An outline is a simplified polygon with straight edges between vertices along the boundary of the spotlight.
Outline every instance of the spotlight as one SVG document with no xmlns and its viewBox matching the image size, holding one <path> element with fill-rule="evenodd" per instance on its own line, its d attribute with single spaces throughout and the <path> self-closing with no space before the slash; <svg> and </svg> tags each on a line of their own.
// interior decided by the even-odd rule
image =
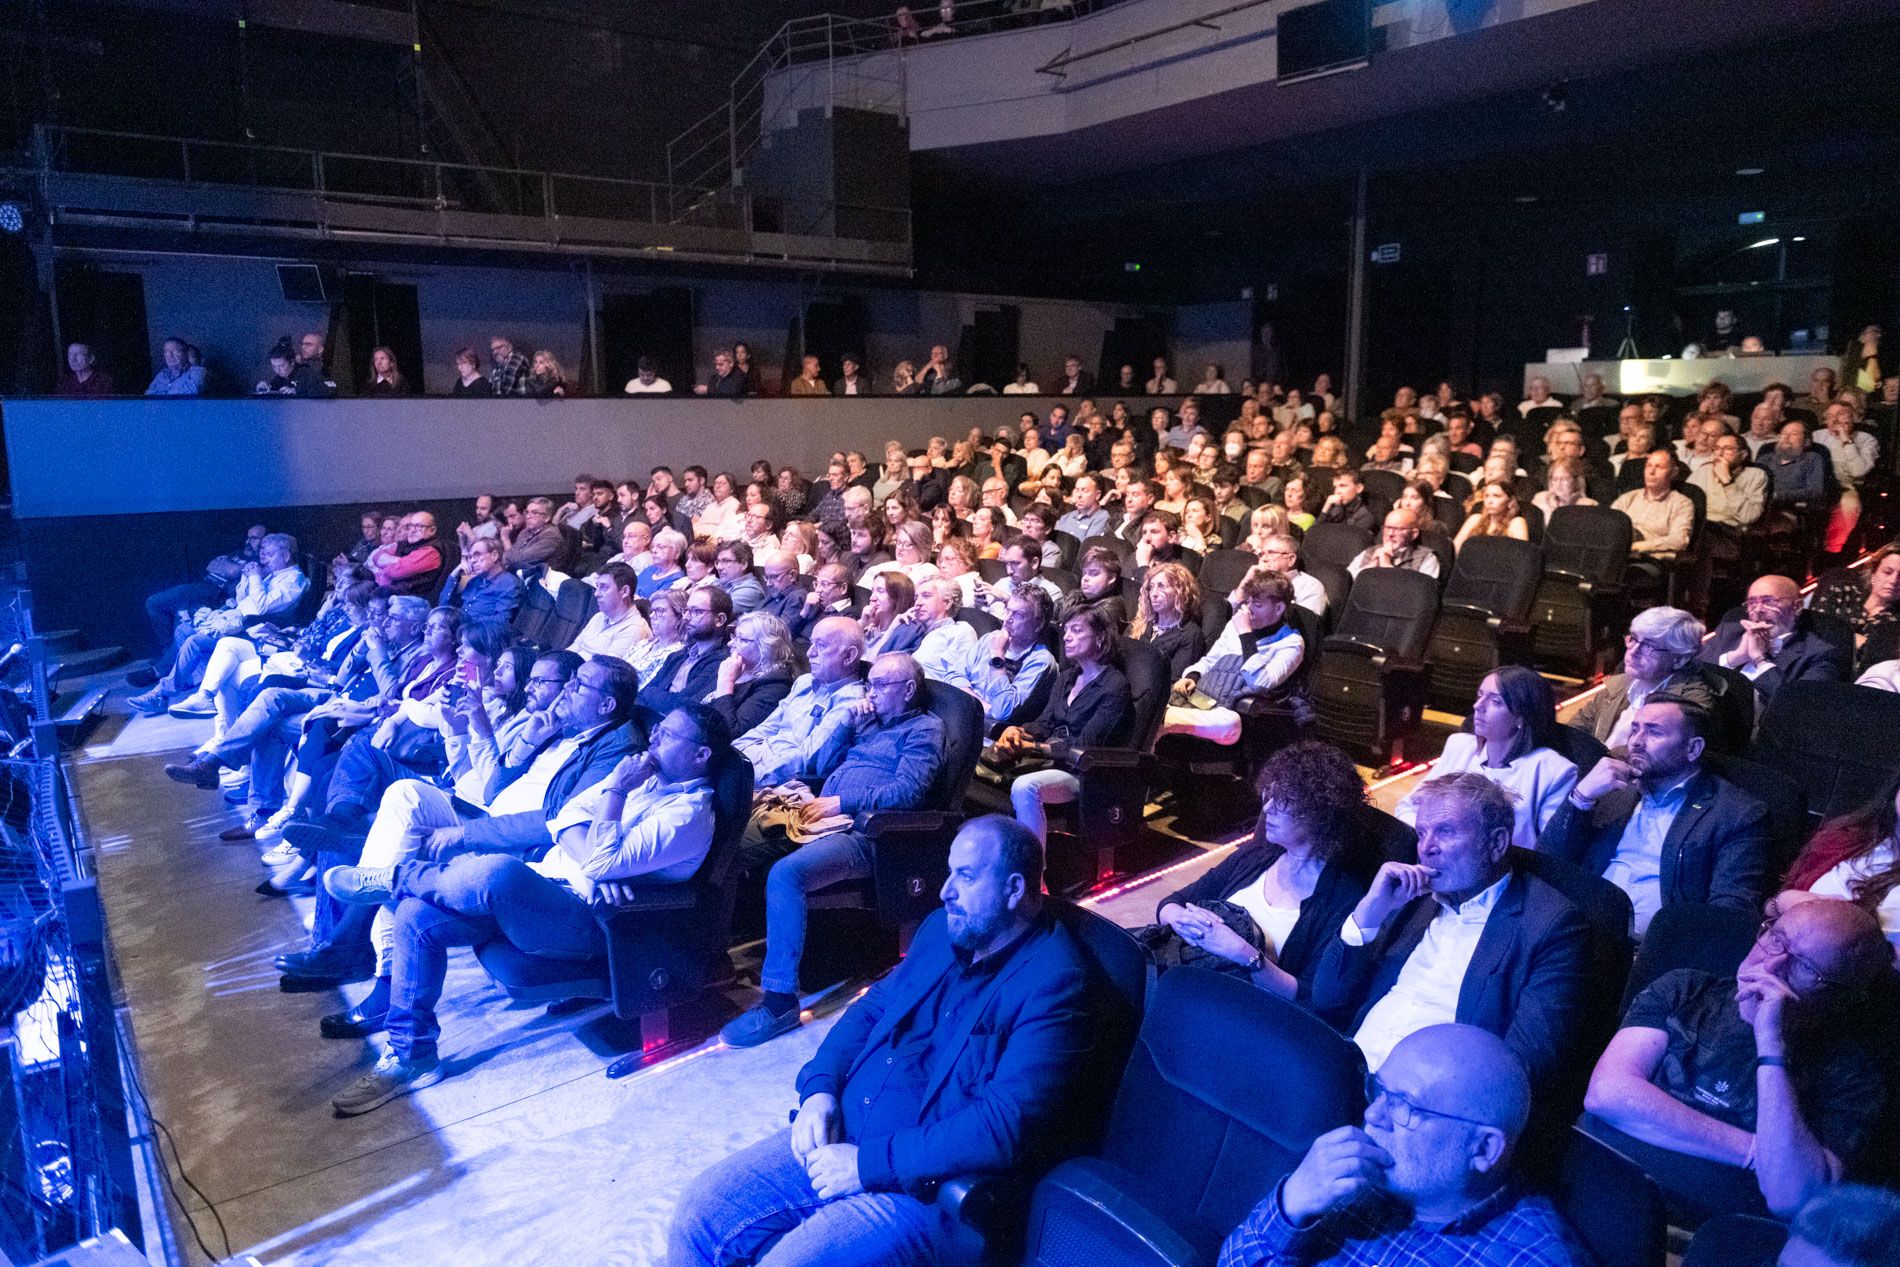
<svg viewBox="0 0 1900 1267">
<path fill-rule="evenodd" d="M 1753 249 L 1771 246 L 1778 244 L 1781 240 L 1779 237 L 1769 237 L 1757 241 L 1750 244 L 1746 249 Z"/>
<path fill-rule="evenodd" d="M 10 234 L 19 234 L 25 229 L 25 218 L 21 204 L 12 201 L 0 202 L 0 231 Z"/>
</svg>

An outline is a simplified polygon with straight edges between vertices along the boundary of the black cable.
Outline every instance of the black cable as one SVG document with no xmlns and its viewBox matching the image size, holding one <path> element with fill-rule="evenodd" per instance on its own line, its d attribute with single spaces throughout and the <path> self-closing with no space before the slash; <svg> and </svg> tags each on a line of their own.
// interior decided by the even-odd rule
<svg viewBox="0 0 1900 1267">
<path fill-rule="evenodd" d="M 173 1133 L 152 1110 L 150 1102 L 139 1077 L 125 1030 L 120 1028 L 120 1041 L 124 1056 L 121 1063 L 126 1070 L 146 1116 L 158 1133 L 161 1142 L 157 1149 L 160 1171 L 168 1191 L 182 1213 L 200 1250 L 210 1262 L 215 1263 L 231 1258 L 232 1250 L 228 1232 L 216 1205 L 192 1179 L 184 1164 Z M 181 1197 L 165 1160 L 163 1144 L 170 1145 L 179 1178 L 203 1203 L 214 1219 L 224 1250 L 222 1257 L 214 1253 L 204 1238 L 192 1213 Z"/>
</svg>

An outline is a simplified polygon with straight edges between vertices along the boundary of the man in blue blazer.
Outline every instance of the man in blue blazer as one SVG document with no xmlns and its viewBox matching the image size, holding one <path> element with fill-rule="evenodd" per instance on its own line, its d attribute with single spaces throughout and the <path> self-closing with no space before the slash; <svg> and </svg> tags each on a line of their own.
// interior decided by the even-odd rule
<svg viewBox="0 0 1900 1267">
<path fill-rule="evenodd" d="M 1768 813 L 1762 801 L 1701 767 L 1710 715 L 1682 700 L 1658 693 L 1638 708 L 1630 727 L 1627 758 L 1604 757 L 1584 775 L 1552 817 L 1539 841 L 1539 850 L 1561 857 L 1613 882 L 1630 896 L 1634 910 L 1634 932 L 1640 937 L 1660 907 L 1679 902 L 1704 903 L 1758 911 L 1767 877 Z"/>
<path fill-rule="evenodd" d="M 1757 578 L 1747 591 L 1745 614 L 1722 622 L 1701 651 L 1701 660 L 1736 670 L 1749 679 L 1765 704 L 1783 682 L 1802 680 L 1847 681 L 1849 656 L 1839 647 L 1814 633 L 1807 613 L 1802 610 L 1799 586 L 1788 577 L 1771 574 Z"/>
<path fill-rule="evenodd" d="M 1510 842 L 1516 816 L 1510 795 L 1483 776 L 1469 771 L 1428 780 L 1417 793 L 1418 863 L 1386 862 L 1324 953 L 1312 987 L 1311 1006 L 1351 1036 L 1375 1072 L 1397 1043 L 1422 1027 L 1452 1022 L 1483 1028 L 1501 1037 L 1524 1063 L 1535 1089 L 1548 1089 L 1575 1049 L 1585 1015 L 1590 961 L 1590 929 L 1580 909 L 1553 887 L 1511 865 Z"/>
<path fill-rule="evenodd" d="M 937 1185 L 954 1177 L 1011 1172 L 1029 1177 L 1061 1157 L 1092 1035 L 1084 1000 L 1087 968 L 1081 950 L 1041 902 L 1041 848 L 1033 835 L 1011 820 L 994 814 L 968 822 L 952 843 L 942 909 L 926 919 L 903 962 L 843 1015 L 796 1081 L 800 1104 L 792 1126 L 714 1166 L 690 1185 L 674 1218 L 670 1262 L 676 1266 L 754 1263 L 769 1253 L 775 1265 L 869 1262 L 918 1265 L 976 1263 L 981 1253 L 972 1236 L 934 1202 Z"/>
</svg>

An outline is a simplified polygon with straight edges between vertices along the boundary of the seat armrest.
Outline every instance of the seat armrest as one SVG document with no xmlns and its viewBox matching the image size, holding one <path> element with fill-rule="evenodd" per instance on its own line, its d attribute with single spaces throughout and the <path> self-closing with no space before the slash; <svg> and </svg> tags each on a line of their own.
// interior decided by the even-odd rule
<svg viewBox="0 0 1900 1267">
<path fill-rule="evenodd" d="M 1322 650 L 1335 651 L 1343 651 L 1375 657 L 1385 654 L 1385 649 L 1368 641 L 1348 635 L 1335 634 L 1326 637 L 1322 643 Z"/>
<path fill-rule="evenodd" d="M 1141 769 L 1146 756 L 1138 750 L 1106 747 L 1071 749 L 1067 757 L 1058 764 L 1075 774 L 1082 774 L 1111 771 L 1135 771 Z"/>
<path fill-rule="evenodd" d="M 692 909 L 699 904 L 700 894 L 697 885 L 690 883 L 666 884 L 636 888 L 625 901 L 611 905 L 596 905 L 594 909 L 597 917 L 603 925 L 609 924 L 617 917 L 630 914 Z"/>
<path fill-rule="evenodd" d="M 990 1239 L 1020 1239 L 1022 1221 L 1027 1213 L 1032 1187 L 1022 1176 L 986 1174 L 960 1177 L 942 1182 L 937 1188 L 937 1204 L 946 1214 Z"/>
<path fill-rule="evenodd" d="M 1477 605 L 1458 602 L 1441 603 L 1440 615 L 1455 615 L 1494 625 L 1500 618 L 1492 610 Z"/>
<path fill-rule="evenodd" d="M 938 831 L 948 827 L 956 818 L 946 811 L 926 810 L 892 811 L 877 812 L 868 817 L 863 827 L 864 834 L 873 841 L 888 835 L 906 833 Z"/>
<path fill-rule="evenodd" d="M 1031 1222 L 1032 1243 L 1040 1234 L 1044 1218 L 1069 1220 L 1085 1244 L 1099 1246 L 1116 1264 L 1151 1263 L 1158 1267 L 1205 1267 L 1203 1258 L 1175 1229 L 1129 1194 L 1139 1186 L 1133 1178 L 1109 1163 L 1093 1158 L 1078 1158 L 1059 1165 L 1035 1189 Z"/>
</svg>

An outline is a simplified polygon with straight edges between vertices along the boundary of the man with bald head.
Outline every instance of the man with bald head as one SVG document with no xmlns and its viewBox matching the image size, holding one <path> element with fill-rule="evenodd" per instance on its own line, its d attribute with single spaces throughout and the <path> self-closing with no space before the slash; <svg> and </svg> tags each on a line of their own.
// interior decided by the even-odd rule
<svg viewBox="0 0 1900 1267">
<path fill-rule="evenodd" d="M 898 1267 L 962 1267 L 986 1260 L 979 1240 L 934 1200 L 938 1184 L 950 1178 L 1008 1173 L 1031 1186 L 1050 1161 L 1073 1150 L 1099 1110 L 1086 1099 L 1092 1025 L 1083 952 L 1042 901 L 1042 852 L 1035 836 L 1007 817 L 991 814 L 965 823 L 950 846 L 941 909 L 925 919 L 902 962 L 846 1011 L 796 1078 L 799 1107 L 791 1127 L 714 1166 L 688 1186 L 674 1217 L 669 1262 L 675 1267 L 713 1267 L 764 1262 L 784 1267 L 877 1263 Z"/>
<path fill-rule="evenodd" d="M 1688 1226 L 1722 1212 L 1743 1211 L 1791 1217 L 1811 1191 L 1853 1175 L 1859 1164 L 1890 1151 L 1893 1142 L 1879 1127 L 1889 1119 L 1896 1091 L 1892 1078 L 1895 984 L 1893 953 L 1873 915 L 1854 902 L 1786 892 L 1770 903 L 1756 940 L 1732 979 L 1686 968 L 1664 974 L 1637 997 L 1593 1072 L 1586 1100 L 1585 1129 L 1630 1155 L 1665 1188 L 1675 1221 Z"/>
<path fill-rule="evenodd" d="M 776 616 L 791 629 L 804 609 L 807 594 L 800 575 L 797 556 L 782 550 L 768 550 L 760 553 L 757 559 L 763 581 L 764 601 L 756 610 Z"/>
<path fill-rule="evenodd" d="M 1394 508 L 1385 517 L 1380 540 L 1359 553 L 1348 565 L 1348 570 L 1355 579 L 1367 568 L 1390 567 L 1409 569 L 1434 578 L 1440 575 L 1440 564 L 1436 554 L 1420 545 L 1420 529 L 1417 514 L 1410 509 Z"/>
<path fill-rule="evenodd" d="M 1376 1074 L 1368 1075 L 1364 1127 L 1341 1127 L 1318 1138 L 1297 1166 L 1224 1242 L 1219 1267 L 1265 1267 L 1290 1263 L 1355 1267 L 1383 1263 L 1510 1263 L 1518 1267 L 1552 1267 L 1589 1262 L 1547 1198 L 1523 1195 L 1511 1179 L 1512 1152 L 1530 1116 L 1531 1088 L 1523 1067 L 1506 1043 L 1485 1030 L 1463 1024 L 1439 1024 L 1417 1030 L 1398 1044 Z"/>
<path fill-rule="evenodd" d="M 807 656 L 810 671 L 798 678 L 791 690 L 765 719 L 735 740 L 735 747 L 753 763 L 755 788 L 776 786 L 798 778 L 827 743 L 837 725 L 849 725 L 854 707 L 866 697 L 857 673 L 865 642 L 859 623 L 849 616 L 826 616 L 813 625 Z"/>
<path fill-rule="evenodd" d="M 751 877 L 764 877 L 768 947 L 761 973 L 762 1002 L 726 1025 L 721 1035 L 730 1046 L 755 1046 L 799 1026 L 798 972 L 806 933 L 807 895 L 817 889 L 872 875 L 872 846 L 862 830 L 870 814 L 920 807 L 943 762 L 944 732 L 940 719 L 925 710 L 925 675 L 917 660 L 907 653 L 886 653 L 871 663 L 864 694 L 800 766 L 781 768 L 819 794 L 801 805 L 794 825 L 761 807 L 746 828 L 740 844 L 741 865 Z M 851 819 L 849 826 L 829 826 L 842 816 Z M 836 636 L 847 645 L 850 633 L 840 629 Z M 813 640 L 814 660 L 824 654 Z M 843 656 L 849 647 L 841 644 L 834 653 Z"/>
<path fill-rule="evenodd" d="M 1724 621 L 1701 650 L 1701 660 L 1736 670 L 1749 678 L 1765 703 L 1784 682 L 1802 680 L 1844 681 L 1849 667 L 1844 651 L 1812 632 L 1810 618 L 1802 606 L 1799 585 L 1786 576 L 1772 574 L 1758 577 L 1748 589 L 1743 614 Z"/>
</svg>

